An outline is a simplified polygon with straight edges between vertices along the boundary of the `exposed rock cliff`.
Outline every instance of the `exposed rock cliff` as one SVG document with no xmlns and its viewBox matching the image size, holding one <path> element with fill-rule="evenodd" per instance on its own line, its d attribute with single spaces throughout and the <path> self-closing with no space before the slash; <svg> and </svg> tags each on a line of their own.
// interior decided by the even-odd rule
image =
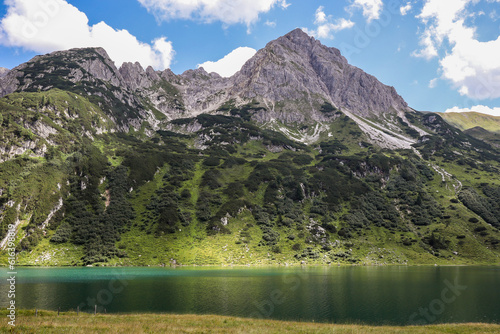
<svg viewBox="0 0 500 334">
<path fill-rule="evenodd" d="M 0 68 L 0 78 L 6 76 L 9 71 L 9 69 L 1 67 Z"/>
<path fill-rule="evenodd" d="M 225 104 L 242 105 L 257 102 L 264 108 L 253 114 L 253 119 L 261 123 L 277 121 L 287 124 L 327 122 L 333 118 L 321 111 L 323 106 L 328 105 L 351 114 L 365 132 L 370 132 L 374 127 L 363 120 L 369 118 L 400 134 L 399 119 L 409 124 L 405 114 L 412 111 L 394 89 L 379 82 L 376 78 L 349 64 L 337 49 L 327 47 L 298 29 L 269 43 L 245 64 L 242 69 L 230 78 L 223 78 L 215 73 L 208 73 L 202 68 L 187 71 L 177 76 L 169 70 L 157 71 L 150 67 L 144 70 L 139 63 L 125 63 L 118 70 L 103 48 L 73 49 L 36 57 L 0 77 L 0 95 L 4 96 L 15 91 L 42 91 L 57 88 L 88 96 L 115 121 L 119 130 L 127 130 L 131 126 L 138 128 L 146 121 L 153 130 L 158 129 L 165 120 L 195 116 L 202 113 L 214 112 Z M 414 141 L 408 138 L 403 138 L 406 147 Z"/>
</svg>

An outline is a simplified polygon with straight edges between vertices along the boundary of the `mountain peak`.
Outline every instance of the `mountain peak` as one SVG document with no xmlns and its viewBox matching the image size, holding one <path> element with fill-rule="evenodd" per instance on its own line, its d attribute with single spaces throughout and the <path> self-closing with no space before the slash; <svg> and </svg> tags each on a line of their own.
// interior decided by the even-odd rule
<svg viewBox="0 0 500 334">
<path fill-rule="evenodd" d="M 113 63 L 107 52 L 104 48 L 100 47 L 86 47 L 84 48 L 74 48 L 66 50 L 55 51 L 44 55 L 40 55 L 36 56 L 28 62 L 28 64 L 36 62 L 42 59 L 47 60 L 55 59 L 64 60 L 72 62 L 79 62 L 83 59 L 87 59 L 97 57 L 101 60 L 107 62 Z M 23 66 L 23 64 L 19 66 Z"/>
<path fill-rule="evenodd" d="M 303 39 L 315 40 L 314 37 L 313 37 L 309 35 L 300 28 L 297 28 L 282 36 L 286 38 Z"/>
<path fill-rule="evenodd" d="M 386 113 L 403 112 L 409 109 L 407 104 L 396 92 L 394 88 L 384 85 L 375 78 L 356 67 L 349 64 L 338 49 L 326 46 L 300 29 L 296 29 L 269 43 L 244 65 L 241 71 L 235 75 L 235 88 L 243 98 L 262 98 L 273 103 L 283 101 L 294 101 L 288 109 L 294 110 L 293 104 L 298 106 L 294 109 L 304 109 L 307 104 L 309 109 L 316 109 L 317 118 L 321 118 L 318 111 L 323 103 L 329 103 L 363 117 L 378 117 Z M 303 101 L 303 105 L 297 105 L 298 101 Z"/>
<path fill-rule="evenodd" d="M 268 47 L 276 44 L 280 44 L 286 46 L 295 50 L 297 47 L 302 49 L 305 51 L 311 51 L 316 46 L 321 46 L 322 44 L 317 40 L 313 37 L 309 35 L 300 28 L 296 28 L 290 32 L 285 35 L 280 37 L 275 40 L 270 42 L 266 47 Z"/>
<path fill-rule="evenodd" d="M 242 105 L 255 101 L 266 107 L 261 109 L 254 119 L 260 122 L 277 121 L 284 123 L 300 123 L 329 122 L 333 116 L 322 111 L 327 105 L 354 117 L 386 120 L 390 118 L 397 128 L 398 117 L 405 119 L 404 113 L 409 110 L 406 103 L 396 92 L 394 88 L 384 85 L 374 77 L 349 64 L 338 49 L 326 46 L 298 28 L 269 43 L 244 64 L 241 70 L 230 78 L 223 78 L 214 73 L 208 73 L 202 68 L 187 71 L 178 76 L 169 71 L 157 72 L 150 68 L 145 69 L 138 63 L 125 63 L 118 69 L 103 48 L 85 48 L 62 51 L 36 57 L 10 71 L 0 79 L 0 97 L 15 91 L 34 91 L 54 88 L 67 89 L 89 95 L 106 93 L 108 97 L 107 103 L 113 111 L 118 102 L 128 106 L 131 110 L 140 110 L 141 99 L 149 99 L 152 105 L 170 118 L 213 112 L 229 101 Z"/>
</svg>

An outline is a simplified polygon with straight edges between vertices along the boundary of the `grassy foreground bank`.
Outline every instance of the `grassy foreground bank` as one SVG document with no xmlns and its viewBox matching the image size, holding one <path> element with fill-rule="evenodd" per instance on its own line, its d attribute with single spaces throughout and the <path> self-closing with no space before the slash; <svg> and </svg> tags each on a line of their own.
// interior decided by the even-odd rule
<svg viewBox="0 0 500 334">
<path fill-rule="evenodd" d="M 451 324 L 403 327 L 391 326 L 339 325 L 316 323 L 308 323 L 284 321 L 249 319 L 212 315 L 181 315 L 161 314 L 95 315 L 81 313 L 77 316 L 75 312 L 62 312 L 58 317 L 57 312 L 47 311 L 39 311 L 38 317 L 34 317 L 34 311 L 19 311 L 16 320 L 16 327 L 12 328 L 7 325 L 6 310 L 1 310 L 0 315 L 3 319 L 0 326 L 0 333 L 139 333 L 292 333 L 423 333 L 500 333 L 500 325 L 488 324 Z"/>
</svg>

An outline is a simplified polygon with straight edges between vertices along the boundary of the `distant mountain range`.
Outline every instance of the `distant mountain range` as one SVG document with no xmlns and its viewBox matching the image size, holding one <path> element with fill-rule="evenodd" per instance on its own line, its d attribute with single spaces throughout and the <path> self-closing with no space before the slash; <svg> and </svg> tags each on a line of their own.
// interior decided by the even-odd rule
<svg viewBox="0 0 500 334">
<path fill-rule="evenodd" d="M 11 70 L 0 69 L 1 140 L 0 145 L 0 234 L 5 237 L 9 223 L 18 227 L 19 262 L 26 264 L 55 265 L 159 265 L 171 263 L 202 264 L 329 263 L 499 263 L 500 213 L 500 162 L 498 118 L 477 114 L 451 114 L 423 113 L 410 108 L 394 88 L 382 84 L 376 78 L 349 64 L 337 49 L 325 46 L 299 29 L 270 42 L 229 79 L 199 68 L 177 75 L 168 70 L 143 69 L 139 63 L 125 63 L 118 69 L 103 48 L 72 49 L 39 56 Z"/>
<path fill-rule="evenodd" d="M 440 114 L 448 123 L 458 128 L 463 131 L 471 129 L 476 127 L 480 127 L 487 131 L 500 134 L 500 117 L 496 116 L 488 115 L 475 112 L 452 113 L 448 113 Z"/>
<path fill-rule="evenodd" d="M 479 112 L 465 112 L 461 113 L 448 113 L 440 114 L 445 121 L 463 131 L 467 134 L 486 142 L 497 148 L 500 148 L 500 117 L 478 113 Z"/>
</svg>

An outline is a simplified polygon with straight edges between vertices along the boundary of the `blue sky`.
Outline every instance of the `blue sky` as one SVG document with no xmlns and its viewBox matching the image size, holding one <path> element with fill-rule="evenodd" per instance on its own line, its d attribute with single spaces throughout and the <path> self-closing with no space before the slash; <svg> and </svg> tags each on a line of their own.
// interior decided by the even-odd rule
<svg viewBox="0 0 500 334">
<path fill-rule="evenodd" d="M 238 69 L 244 61 L 270 41 L 296 28 L 302 28 L 327 46 L 339 48 L 350 63 L 377 77 L 383 83 L 394 86 L 413 109 L 429 111 L 479 111 L 500 116 L 500 0 L 219 0 L 5 0 L 0 5 L 0 67 L 13 68 L 39 54 L 75 47 L 103 46 L 118 66 L 125 61 L 138 61 L 145 67 L 150 65 L 157 69 L 170 68 L 176 74 L 202 65 L 206 69 L 229 75 Z"/>
</svg>

